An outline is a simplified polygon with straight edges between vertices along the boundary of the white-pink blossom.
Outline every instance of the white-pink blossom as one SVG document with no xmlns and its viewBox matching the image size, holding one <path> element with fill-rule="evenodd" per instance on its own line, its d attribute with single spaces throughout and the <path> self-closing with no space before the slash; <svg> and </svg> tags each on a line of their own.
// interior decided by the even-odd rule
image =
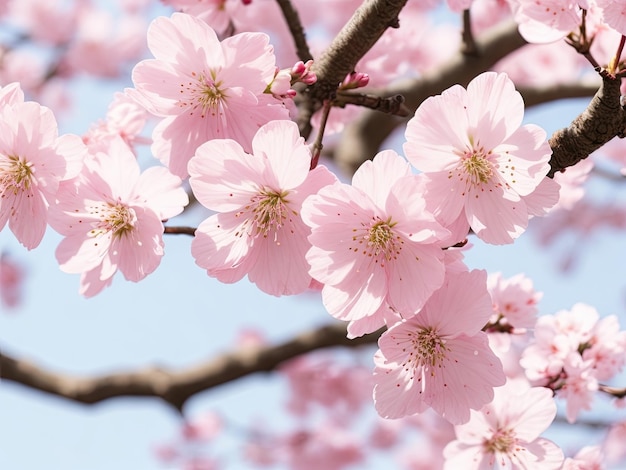
<svg viewBox="0 0 626 470">
<path fill-rule="evenodd" d="M 472 411 L 469 422 L 455 427 L 456 439 L 447 445 L 444 451 L 445 462 L 444 470 L 486 470 L 499 469 L 522 470 L 559 470 L 564 460 L 563 451 L 551 441 L 539 436 L 550 426 L 556 415 L 556 406 L 550 389 L 538 387 L 530 388 L 522 381 L 509 381 L 505 386 L 496 388 L 493 401 L 478 411 Z"/>
<path fill-rule="evenodd" d="M 505 384 L 505 377 L 501 363 L 489 347 L 487 335 L 481 330 L 491 315 L 491 302 L 486 286 L 486 271 L 472 271 L 455 274 L 449 273 L 443 286 L 432 295 L 417 315 L 391 326 L 379 339 L 379 350 L 374 357 L 376 367 L 374 373 L 374 398 L 376 409 L 381 416 L 388 418 L 397 418 L 422 412 L 431 407 L 445 419 L 454 424 L 464 423 L 470 419 L 470 409 L 479 409 L 493 399 L 493 388 Z"/>
<path fill-rule="evenodd" d="M 219 138 L 236 140 L 246 152 L 251 150 L 250 144 L 259 127 L 272 120 L 288 119 L 290 113 L 280 100 L 265 92 L 275 75 L 275 57 L 267 35 L 260 33 L 241 33 L 227 38 L 220 42 L 214 30 L 198 18 L 182 13 L 174 13 L 171 18 L 159 17 L 152 22 L 148 30 L 148 45 L 155 59 L 147 59 L 136 65 L 131 75 L 136 88 L 126 91 L 154 114 L 164 118 L 154 129 L 152 151 L 175 174 L 182 178 L 187 176 L 187 163 L 200 145 L 209 140 Z"/>
<path fill-rule="evenodd" d="M 199 225 L 192 243 L 192 253 L 198 265 L 206 269 L 208 274 L 224 282 L 233 283 L 246 276 L 263 291 L 277 296 L 301 293 L 309 287 L 311 279 L 305 255 L 311 246 L 307 238 L 311 231 L 300 218 L 301 207 L 305 198 L 337 180 L 323 165 L 310 171 L 311 155 L 298 131 L 297 125 L 290 121 L 273 121 L 261 127 L 252 141 L 252 154 L 247 154 L 239 143 L 229 139 L 212 140 L 201 145 L 189 163 L 190 185 L 199 202 L 217 213 L 209 217 Z"/>
<path fill-rule="evenodd" d="M 164 229 L 162 221 L 179 214 L 189 200 L 181 184 L 181 180 L 162 167 L 150 167 L 141 173 L 135 156 L 120 137 L 108 141 L 98 150 L 92 149 L 85 160 L 83 171 L 74 179 L 63 183 L 58 191 L 56 204 L 50 208 L 50 225 L 64 237 L 56 251 L 56 256 L 62 270 L 69 273 L 82 273 L 80 293 L 91 297 L 110 284 L 115 273 L 120 270 L 126 279 L 137 282 L 157 268 L 164 253 L 163 233 Z"/>
<path fill-rule="evenodd" d="M 530 217 L 542 214 L 554 205 L 558 198 L 558 185 L 547 177 L 551 152 L 544 130 L 531 124 L 521 126 L 525 107 L 522 98 L 507 75 L 485 72 L 472 80 L 466 89 L 458 85 L 425 100 L 408 123 L 405 134 L 407 140 L 403 147 L 408 160 L 425 175 L 427 205 L 446 226 L 460 220 L 480 238 L 488 243 L 501 244 L 510 243 L 526 229 Z"/>
<path fill-rule="evenodd" d="M 309 240 L 312 246 L 306 257 L 311 267 L 311 276 L 324 285 L 322 292 L 323 302 L 329 313 L 339 319 L 352 322 L 348 328 L 349 336 L 358 336 L 378 329 L 388 321 L 392 324 L 401 318 L 412 316 L 443 282 L 445 269 L 442 244 L 449 234 L 426 209 L 417 179 L 404 159 L 390 149 L 379 153 L 373 160 L 365 162 L 354 174 L 351 185 L 338 182 L 306 200 L 302 209 L 303 221 L 313 229 Z"/>
</svg>

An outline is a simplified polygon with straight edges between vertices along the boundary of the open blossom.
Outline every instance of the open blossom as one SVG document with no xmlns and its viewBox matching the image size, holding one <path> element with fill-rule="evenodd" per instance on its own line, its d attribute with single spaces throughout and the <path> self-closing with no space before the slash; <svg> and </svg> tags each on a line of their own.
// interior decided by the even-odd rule
<svg viewBox="0 0 626 470">
<path fill-rule="evenodd" d="M 489 347 L 487 334 L 481 331 L 491 315 L 491 302 L 486 286 L 487 274 L 483 271 L 472 271 L 455 274 L 448 273 L 445 284 L 432 295 L 418 314 L 389 328 L 379 339 L 379 351 L 375 354 L 374 389 L 375 406 L 379 414 L 386 418 L 397 418 L 422 412 L 431 407 L 445 419 L 454 424 L 467 422 L 470 417 L 470 409 L 479 409 L 493 399 L 493 388 L 504 384 L 506 379 L 500 361 Z"/>
<path fill-rule="evenodd" d="M 523 100 L 506 74 L 486 72 L 473 79 L 466 89 L 457 84 L 437 96 L 430 97 L 421 104 L 406 128 L 406 142 L 403 147 L 408 160 L 427 177 L 426 188 L 427 206 L 447 226 L 458 220 L 462 221 L 484 241 L 495 244 L 510 243 L 526 229 L 530 216 L 543 214 L 558 201 L 558 184 L 545 176 L 550 168 L 548 163 L 551 153 L 544 130 L 532 124 L 521 126 L 524 108 Z"/>
<path fill-rule="evenodd" d="M 156 269 L 164 253 L 162 237 L 164 229 L 162 221 L 179 214 L 189 200 L 181 184 L 181 180 L 162 167 L 150 167 L 142 173 L 134 155 L 121 138 L 109 140 L 106 146 L 88 155 L 81 173 L 74 179 L 63 183 L 59 188 L 56 205 L 51 207 L 50 225 L 65 238 L 61 241 L 56 251 L 56 256 L 62 270 L 69 273 L 82 273 L 80 293 L 86 296 L 93 296 L 110 284 L 116 271 L 121 271 L 126 279 L 137 282 Z"/>
<path fill-rule="evenodd" d="M 323 165 L 310 171 L 311 154 L 299 133 L 297 125 L 290 121 L 273 121 L 260 128 L 252 142 L 252 155 L 245 152 L 239 143 L 229 139 L 216 139 L 201 145 L 189 163 L 190 183 L 195 196 L 202 205 L 218 213 L 203 221 L 198 228 L 192 244 L 192 253 L 198 265 L 206 269 L 208 274 L 224 282 L 236 282 L 246 275 L 263 291 L 277 296 L 301 293 L 309 287 L 311 280 L 305 254 L 310 247 L 307 237 L 311 231 L 300 218 L 301 205 L 305 198 L 337 180 Z"/>
<path fill-rule="evenodd" d="M 538 387 L 530 388 L 522 381 L 509 381 L 505 386 L 496 388 L 493 401 L 485 406 L 479 411 L 472 411 L 469 422 L 455 427 L 456 439 L 444 448 L 445 463 L 444 470 L 491 470 L 499 469 L 522 470 L 560 470 L 564 457 L 562 451 L 556 444 L 539 436 L 550 426 L 556 415 L 556 406 L 550 389 Z"/>
<path fill-rule="evenodd" d="M 494 273 L 488 277 L 488 287 L 492 300 L 494 312 L 491 323 L 498 323 L 502 326 L 507 326 L 519 330 L 531 328 L 535 325 L 537 314 L 537 303 L 542 298 L 542 293 L 536 292 L 533 288 L 532 280 L 521 274 L 508 278 L 503 278 L 501 273 Z"/>
<path fill-rule="evenodd" d="M 34 102 L 23 102 L 23 94 L 18 86 L 12 85 L 3 88 L 0 94 L 0 229 L 4 228 L 7 223 L 19 242 L 30 250 L 39 245 L 46 230 L 49 204 L 54 202 L 55 195 L 61 181 L 74 177 L 80 170 L 86 149 L 79 137 L 74 135 L 59 136 L 56 120 L 51 110 Z"/>
<path fill-rule="evenodd" d="M 306 200 L 302 210 L 303 219 L 312 229 L 310 240 L 312 247 L 307 254 L 311 276 L 324 285 L 322 292 L 324 305 L 330 314 L 341 320 L 364 323 L 353 329 L 349 326 L 350 336 L 356 336 L 379 329 L 389 319 L 392 324 L 401 318 L 413 315 L 443 282 L 445 268 L 441 243 L 449 234 L 425 208 L 425 202 L 416 186 L 418 181 L 405 160 L 394 152 L 389 150 L 381 152 L 371 161 L 367 161 L 355 172 L 351 185 L 338 182 Z"/>
<path fill-rule="evenodd" d="M 582 11 L 579 0 L 517 0 L 518 6 L 515 16 L 515 20 L 519 25 L 520 34 L 530 43 L 544 43 L 553 42 L 562 39 L 571 32 L 577 31 L 581 23 Z"/>
<path fill-rule="evenodd" d="M 275 57 L 267 35 L 260 33 L 242 33 L 227 38 L 220 42 L 214 30 L 201 20 L 183 13 L 174 13 L 171 18 L 159 17 L 152 22 L 148 31 L 148 45 L 155 59 L 144 60 L 135 66 L 131 75 L 136 89 L 127 90 L 129 94 L 154 114 L 165 118 L 154 128 L 152 152 L 175 174 L 183 178 L 187 176 L 187 164 L 199 145 L 211 139 L 228 138 L 239 142 L 247 152 L 253 137 L 260 126 L 272 120 L 289 119 L 288 111 L 281 101 L 264 92 L 275 76 Z"/>
</svg>

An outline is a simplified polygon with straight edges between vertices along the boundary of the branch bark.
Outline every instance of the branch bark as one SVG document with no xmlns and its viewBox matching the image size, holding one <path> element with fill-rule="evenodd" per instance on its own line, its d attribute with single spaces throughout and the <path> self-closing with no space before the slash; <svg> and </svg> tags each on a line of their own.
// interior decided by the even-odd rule
<svg viewBox="0 0 626 470">
<path fill-rule="evenodd" d="M 300 355 L 324 348 L 339 346 L 352 347 L 375 344 L 383 330 L 351 340 L 346 338 L 346 324 L 339 323 L 321 327 L 315 330 L 301 334 L 281 344 L 244 349 L 221 355 L 210 360 L 181 370 L 173 370 L 157 367 L 151 367 L 139 370 L 88 377 L 70 375 L 51 371 L 28 361 L 14 358 L 9 355 L 0 353 L 0 378 L 43 392 L 83 404 L 93 404 L 116 397 L 154 397 L 162 400 L 181 412 L 186 402 L 196 394 L 254 373 L 273 371 L 284 362 Z"/>
<path fill-rule="evenodd" d="M 553 177 L 555 173 L 577 163 L 605 144 L 616 136 L 624 137 L 624 132 L 626 128 L 626 112 L 620 102 L 620 90 L 621 80 L 603 73 L 602 84 L 586 109 L 566 128 L 556 131 L 550 139 L 549 143 L 553 151 L 550 162 L 551 168 L 547 176 Z"/>
<path fill-rule="evenodd" d="M 311 117 L 324 101 L 333 98 L 338 86 L 348 73 L 352 72 L 357 63 L 376 42 L 388 27 L 398 27 L 398 15 L 408 0 L 366 0 L 355 12 L 353 16 L 342 29 L 319 59 L 314 62 L 313 69 L 317 76 L 317 82 L 304 91 L 304 99 L 299 109 L 299 124 L 301 135 L 307 140 L 312 130 L 310 122 Z"/>
<path fill-rule="evenodd" d="M 508 23 L 488 31 L 476 39 L 476 54 L 469 55 L 459 52 L 448 62 L 417 79 L 403 81 L 389 87 L 380 94 L 386 97 L 396 95 L 403 95 L 411 116 L 417 108 L 427 97 L 438 94 L 455 84 L 467 85 L 472 78 L 489 69 L 502 58 L 526 44 L 520 35 L 516 23 Z M 345 173 L 351 175 L 362 163 L 375 155 L 383 142 L 395 128 L 405 123 L 409 117 L 402 119 L 371 111 L 365 111 L 362 116 L 346 128 L 336 150 L 335 160 Z"/>
</svg>

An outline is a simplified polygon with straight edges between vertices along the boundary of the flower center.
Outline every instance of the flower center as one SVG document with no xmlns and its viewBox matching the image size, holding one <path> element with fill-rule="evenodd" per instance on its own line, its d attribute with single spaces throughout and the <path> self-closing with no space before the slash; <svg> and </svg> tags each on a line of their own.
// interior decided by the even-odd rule
<svg viewBox="0 0 626 470">
<path fill-rule="evenodd" d="M 263 188 L 256 195 L 251 198 L 251 202 L 235 215 L 239 217 L 245 214 L 250 214 L 244 223 L 244 230 L 235 234 L 240 237 L 244 232 L 251 236 L 255 237 L 260 235 L 266 238 L 272 233 L 275 243 L 280 244 L 278 237 L 278 233 L 285 224 L 286 221 L 292 222 L 291 216 L 297 216 L 298 212 L 291 210 L 288 206 L 287 191 L 278 192 L 274 190 Z"/>
<path fill-rule="evenodd" d="M 360 252 L 367 256 L 373 258 L 374 262 L 378 264 L 380 260 L 380 266 L 384 267 L 385 263 L 397 258 L 400 253 L 404 242 L 402 238 L 393 232 L 393 227 L 397 224 L 390 219 L 383 220 L 378 217 L 373 217 L 369 224 L 363 222 L 361 228 L 352 230 L 356 233 L 351 239 L 358 244 L 349 248 L 356 253 Z"/>
<path fill-rule="evenodd" d="M 223 111 L 221 111 L 221 106 L 227 97 L 222 87 L 222 82 L 216 80 L 216 71 L 210 71 L 210 74 L 192 72 L 191 74 L 195 81 L 180 84 L 180 93 L 185 96 L 181 98 L 178 103 L 181 108 L 186 108 L 191 107 L 190 115 L 194 114 L 199 107 L 200 117 L 203 118 L 208 114 L 212 116 L 223 115 Z"/>
<path fill-rule="evenodd" d="M 115 203 L 105 203 L 101 205 L 90 208 L 89 213 L 99 217 L 100 221 L 95 223 L 94 227 L 89 233 L 92 237 L 96 237 L 111 232 L 114 237 L 121 237 L 132 230 L 137 220 L 137 218 L 134 210 L 121 202 Z"/>
<path fill-rule="evenodd" d="M 423 365 L 427 364 L 434 367 L 445 358 L 447 349 L 445 345 L 445 341 L 438 335 L 436 331 L 430 328 L 426 328 L 419 331 L 416 337 L 413 338 L 413 343 L 415 350 L 416 361 Z"/>
<path fill-rule="evenodd" d="M 510 454 L 516 443 L 515 432 L 511 429 L 499 429 L 494 433 L 490 439 L 483 442 L 483 447 L 487 453 L 501 453 Z"/>
<path fill-rule="evenodd" d="M 0 162 L 0 188 L 3 198 L 7 192 L 12 191 L 15 196 L 20 192 L 28 190 L 31 186 L 33 173 L 32 164 L 24 159 L 17 156 L 8 156 L 6 160 L 3 158 Z"/>
<path fill-rule="evenodd" d="M 475 185 L 480 184 L 485 184 L 490 180 L 493 173 L 492 165 L 483 153 L 474 152 L 462 160 L 462 164 L 468 177 L 470 182 Z"/>
</svg>

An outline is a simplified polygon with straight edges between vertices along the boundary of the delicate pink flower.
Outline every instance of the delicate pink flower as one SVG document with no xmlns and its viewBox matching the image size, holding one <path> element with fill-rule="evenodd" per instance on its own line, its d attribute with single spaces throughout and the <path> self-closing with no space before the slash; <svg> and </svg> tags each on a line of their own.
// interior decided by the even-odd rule
<svg viewBox="0 0 626 470">
<path fill-rule="evenodd" d="M 324 304 L 329 313 L 339 319 L 354 322 L 362 322 L 356 330 L 349 329 L 350 335 L 361 335 L 383 326 L 388 318 L 393 323 L 403 317 L 414 315 L 434 290 L 442 285 L 444 274 L 443 252 L 440 242 L 450 234 L 425 209 L 425 202 L 416 186 L 417 182 L 406 161 L 389 149 L 380 153 L 371 161 L 366 162 L 355 172 L 351 185 L 339 183 L 327 187 L 305 201 L 302 211 L 303 220 L 313 229 L 309 240 L 313 246 L 307 254 L 313 278 L 324 284 L 322 292 Z"/>
<path fill-rule="evenodd" d="M 469 422 L 455 427 L 457 439 L 446 446 L 444 450 L 445 463 L 444 470 L 483 470 L 499 468 L 514 470 L 560 470 L 564 457 L 561 449 L 552 442 L 538 436 L 550 426 L 556 415 L 556 405 L 552 397 L 552 391 L 545 388 L 530 388 L 522 382 L 510 381 L 505 386 L 496 388 L 493 401 L 485 406 L 479 411 L 472 411 Z"/>
<path fill-rule="evenodd" d="M 108 108 L 105 121 L 99 123 L 91 127 L 83 137 L 83 141 L 88 145 L 99 145 L 99 142 L 116 137 L 121 137 L 128 146 L 132 149 L 136 143 L 148 143 L 139 136 L 145 125 L 147 118 L 147 114 L 146 110 L 126 95 L 122 93 L 116 93 L 113 100 Z"/>
<path fill-rule="evenodd" d="M 311 154 L 300 135 L 296 124 L 290 121 L 273 121 L 260 128 L 252 142 L 253 155 L 247 154 L 238 142 L 227 139 L 216 139 L 201 145 L 189 163 L 190 183 L 195 196 L 206 207 L 218 213 L 201 222 L 192 244 L 192 253 L 198 265 L 206 269 L 208 274 L 224 282 L 236 282 L 246 275 L 263 291 L 277 296 L 300 293 L 306 290 L 312 281 L 305 255 L 310 246 L 307 237 L 310 231 L 299 216 L 303 200 L 324 186 L 332 183 L 337 179 L 322 165 L 309 172 Z"/>
<path fill-rule="evenodd" d="M 600 446 L 586 446 L 581 448 L 573 458 L 566 458 L 561 470 L 603 470 L 607 468 L 604 461 L 604 454 Z M 623 442 L 621 444 L 623 447 Z"/>
<path fill-rule="evenodd" d="M 70 41 L 72 35 L 76 28 L 78 7 L 77 2 L 67 2 L 63 0 L 51 0 L 44 2 L 37 0 L 21 0 L 11 2 L 9 6 L 9 13 L 11 17 L 32 39 L 55 46 L 59 46 Z"/>
<path fill-rule="evenodd" d="M 622 0 L 596 0 L 598 6 L 602 8 L 603 19 L 606 24 L 621 34 L 626 36 L 626 3 Z"/>
<path fill-rule="evenodd" d="M 569 423 L 574 423 L 582 409 L 590 410 L 594 395 L 598 390 L 598 380 L 593 376 L 592 361 L 583 359 L 577 351 L 569 354 L 565 360 L 563 369 L 565 380 L 563 384 L 557 391 L 557 396 L 566 400 L 566 418 Z"/>
<path fill-rule="evenodd" d="M 237 18 L 240 9 L 245 5 L 241 0 L 160 0 L 163 4 L 171 6 L 184 13 L 197 17 L 206 23 L 220 35 L 226 34 L 229 29 L 233 27 L 233 20 Z"/>
<path fill-rule="evenodd" d="M 107 142 L 107 146 L 87 156 L 83 170 L 76 179 L 63 183 L 57 195 L 57 204 L 51 208 L 51 226 L 64 237 L 56 251 L 56 256 L 62 270 L 69 273 L 82 273 L 80 293 L 89 296 L 95 295 L 112 282 L 113 276 L 118 269 L 123 273 L 126 279 L 137 282 L 156 269 L 163 255 L 163 221 L 180 213 L 189 200 L 179 178 L 170 174 L 164 167 L 150 167 L 141 174 L 136 158 L 120 137 Z"/>
<path fill-rule="evenodd" d="M 305 355 L 292 360 L 281 366 L 280 371 L 287 379 L 289 386 L 290 394 L 287 405 L 290 411 L 298 415 L 304 415 L 310 412 L 315 404 L 320 405 L 332 412 L 335 418 L 346 416 L 352 416 L 361 409 L 362 405 L 371 399 L 371 372 L 367 367 L 350 364 L 341 364 L 335 359 L 326 356 L 316 357 Z"/>
<path fill-rule="evenodd" d="M 174 13 L 171 18 L 160 17 L 153 21 L 148 31 L 148 46 L 156 58 L 142 61 L 134 67 L 132 77 L 136 89 L 127 91 L 152 113 L 164 117 L 154 130 L 152 152 L 180 178 L 187 176 L 187 163 L 201 144 L 211 139 L 228 138 L 237 141 L 245 151 L 250 151 L 250 143 L 259 127 L 272 120 L 288 119 L 288 109 L 270 94 L 264 93 L 275 75 L 275 60 L 268 36 L 261 33 L 242 33 L 225 39 L 220 43 L 215 32 L 203 21 L 184 13 Z"/>
<path fill-rule="evenodd" d="M 0 301 L 2 305 L 7 308 L 15 308 L 21 303 L 25 272 L 22 266 L 9 257 L 6 252 L 0 252 Z"/>
<path fill-rule="evenodd" d="M 500 326 L 507 325 L 518 330 L 523 330 L 526 328 L 531 328 L 535 325 L 537 314 L 537 303 L 542 298 L 542 293 L 536 292 L 533 288 L 532 280 L 521 274 L 508 278 L 503 278 L 501 273 L 494 273 L 488 277 L 488 287 L 492 300 L 495 318 L 492 318 L 491 323 L 500 323 Z"/>
<path fill-rule="evenodd" d="M 592 158 L 587 158 L 568 168 L 563 172 L 559 172 L 554 175 L 554 180 L 559 183 L 560 188 L 558 204 L 554 208 L 554 210 L 559 209 L 570 210 L 574 207 L 576 203 L 582 199 L 585 193 L 583 186 L 587 180 L 594 165 Z"/>
<path fill-rule="evenodd" d="M 125 15 L 120 18 L 115 18 L 106 11 L 89 7 L 80 11 L 78 27 L 75 39 L 71 43 L 66 55 L 67 63 L 71 70 L 84 72 L 101 77 L 117 77 L 121 72 L 124 64 L 136 61 L 143 54 L 145 47 L 145 22 L 143 18 L 137 16 Z"/>
<path fill-rule="evenodd" d="M 479 409 L 493 399 L 493 388 L 505 383 L 505 378 L 500 361 L 489 348 L 487 335 L 481 329 L 491 316 L 491 302 L 486 286 L 486 271 L 472 271 L 456 274 L 448 274 L 444 285 L 433 294 L 418 314 L 389 328 L 379 339 L 379 350 L 374 356 L 376 367 L 374 373 L 375 386 L 374 397 L 376 408 L 380 415 L 387 418 L 397 418 L 422 412 L 430 406 L 445 419 L 454 424 L 467 422 L 470 417 L 470 409 Z"/>
<path fill-rule="evenodd" d="M 521 126 L 524 107 L 522 97 L 514 88 L 513 82 L 504 74 L 486 72 L 473 79 L 466 90 L 459 85 L 455 85 L 438 96 L 431 97 L 423 102 L 407 125 L 404 149 L 409 161 L 428 178 L 426 184 L 427 205 L 447 227 L 459 218 L 485 242 L 497 244 L 510 243 L 524 231 L 531 216 L 540 214 L 556 203 L 558 196 L 558 185 L 545 176 L 549 169 L 548 163 L 551 153 L 544 130 L 532 124 Z"/>
<path fill-rule="evenodd" d="M 577 31 L 581 23 L 582 10 L 578 0 L 516 0 L 519 5 L 516 11 L 515 20 L 519 25 L 520 34 L 530 43 L 544 43 L 553 42 L 563 38 L 571 32 Z"/>
<path fill-rule="evenodd" d="M 51 110 L 34 102 L 19 102 L 24 95 L 14 87 L 5 87 L 0 95 L 0 102 L 9 103 L 0 109 L 0 230 L 8 223 L 9 227 L 21 244 L 30 250 L 39 245 L 45 232 L 48 218 L 48 205 L 53 202 L 60 182 L 73 177 L 79 172 L 86 149 L 79 137 L 72 135 L 58 136 L 57 122 Z"/>
</svg>

